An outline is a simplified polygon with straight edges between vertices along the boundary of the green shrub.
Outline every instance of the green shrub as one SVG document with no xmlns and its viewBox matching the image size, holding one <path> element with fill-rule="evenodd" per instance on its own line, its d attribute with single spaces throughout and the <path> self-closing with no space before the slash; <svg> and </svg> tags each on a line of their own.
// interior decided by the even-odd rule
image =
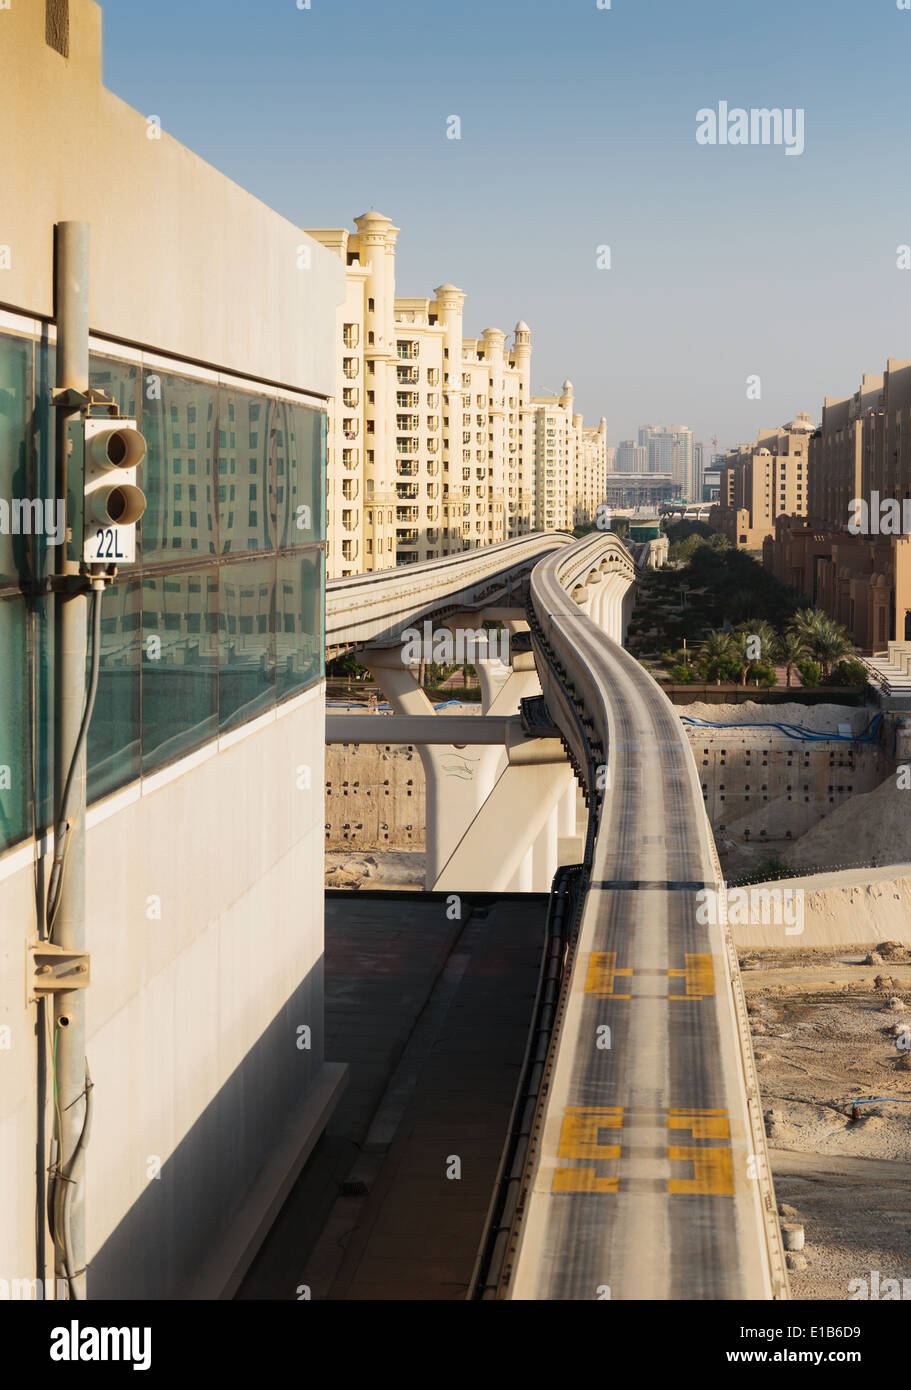
<svg viewBox="0 0 911 1390">
<path fill-rule="evenodd" d="M 828 684 L 835 686 L 863 686 L 867 680 L 867 670 L 862 661 L 852 658 L 840 661 L 830 674 Z"/>
<path fill-rule="evenodd" d="M 820 685 L 821 677 L 821 667 L 816 661 L 809 660 L 797 664 L 797 670 L 803 686 L 807 688 L 812 688 Z"/>
</svg>

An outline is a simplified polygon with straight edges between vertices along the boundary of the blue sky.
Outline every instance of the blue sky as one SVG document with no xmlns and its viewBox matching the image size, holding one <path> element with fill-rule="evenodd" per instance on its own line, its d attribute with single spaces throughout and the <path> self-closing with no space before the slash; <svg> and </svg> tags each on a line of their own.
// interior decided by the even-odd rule
<svg viewBox="0 0 911 1390">
<path fill-rule="evenodd" d="M 373 205 L 401 227 L 396 275 L 399 294 L 426 295 L 446 281 L 466 289 L 466 334 L 527 319 L 533 333 L 533 390 L 554 389 L 569 375 L 588 422 L 606 414 L 610 443 L 633 436 L 639 422 L 684 423 L 724 446 L 807 410 L 818 420 L 823 397 L 851 394 L 865 371 L 881 371 L 888 356 L 911 358 L 911 272 L 896 269 L 896 247 L 911 242 L 911 182 L 908 178 L 911 16 L 892 0 L 613 0 L 609 11 L 588 0 L 315 0 L 301 11 L 294 0 L 154 0 L 103 0 L 106 85 L 217 167 L 299 225 L 342 226 Z M 733 107 L 804 108 L 807 148 L 798 158 L 778 147 L 698 146 L 695 113 L 723 100 Z M 747 400 L 746 377 L 761 376 L 762 400 Z M 444 138 L 449 115 L 461 117 L 462 140 Z M 611 270 L 596 269 L 597 246 L 611 247 Z"/>
</svg>

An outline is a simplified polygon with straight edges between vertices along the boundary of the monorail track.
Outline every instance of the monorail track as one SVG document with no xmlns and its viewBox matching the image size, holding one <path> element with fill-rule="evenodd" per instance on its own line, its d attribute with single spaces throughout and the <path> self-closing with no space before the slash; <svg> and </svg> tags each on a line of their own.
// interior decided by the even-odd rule
<svg viewBox="0 0 911 1390">
<path fill-rule="evenodd" d="M 586 854 L 587 889 L 550 1049 L 516 1210 L 499 1277 L 498 1296 L 520 1299 L 765 1299 L 789 1296 L 738 966 L 727 927 L 698 909 L 719 891 L 721 877 L 690 747 L 673 708 L 651 677 L 572 600 L 572 591 L 592 574 L 608 585 L 633 576 L 630 562 L 611 537 L 590 537 L 537 563 L 530 580 L 532 638 L 547 704 L 586 780 L 591 821 Z"/>
</svg>

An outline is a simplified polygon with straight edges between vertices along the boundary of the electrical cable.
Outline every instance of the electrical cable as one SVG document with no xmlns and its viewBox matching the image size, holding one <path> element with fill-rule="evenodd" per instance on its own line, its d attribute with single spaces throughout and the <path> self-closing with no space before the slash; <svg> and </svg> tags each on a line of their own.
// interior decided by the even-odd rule
<svg viewBox="0 0 911 1390">
<path fill-rule="evenodd" d="M 80 1299 L 75 1280 L 84 1271 L 74 1271 L 72 1266 L 70 1220 L 72 1199 L 80 1180 L 77 1170 L 89 1139 L 92 1113 L 91 1092 L 93 1086 L 86 1057 L 84 1095 L 85 1111 L 81 1133 L 65 1174 L 60 1171 L 58 1161 L 62 1146 L 62 1126 L 57 1083 L 57 1044 L 60 1025 L 58 1021 L 54 1033 L 52 1055 L 56 1133 L 53 1139 L 49 1170 L 47 1203 L 49 1225 L 55 1246 L 61 1251 L 70 1299 Z M 91 627 L 92 639 L 90 676 L 82 719 L 64 785 L 59 813 L 54 830 L 54 856 L 45 911 L 46 939 L 50 942 L 62 895 L 72 829 L 70 808 L 77 768 L 85 747 L 98 689 L 100 664 L 103 581 L 93 580 L 92 585 Z M 60 1182 L 63 1186 L 62 1201 L 59 1197 Z M 57 1202 L 61 1207 L 58 1221 Z"/>
<path fill-rule="evenodd" d="M 54 923 L 59 906 L 70 838 L 71 827 L 69 810 L 77 767 L 85 745 L 96 698 L 99 677 L 101 624 L 101 587 L 92 586 L 92 651 L 90 679 L 83 716 L 66 779 L 59 813 L 54 832 L 54 858 L 49 883 L 46 912 L 47 940 L 51 939 Z"/>
<path fill-rule="evenodd" d="M 83 1094 L 85 1099 L 85 1109 L 82 1130 L 66 1174 L 63 1176 L 64 1186 L 61 1217 L 63 1262 L 67 1280 L 69 1298 L 74 1301 L 81 1301 L 81 1296 L 76 1290 L 75 1278 L 77 1274 L 83 1274 L 82 1270 L 74 1271 L 72 1265 L 70 1221 L 72 1200 L 81 1177 L 77 1175 L 77 1167 L 80 1163 L 89 1139 L 93 1109 L 91 1096 L 93 1088 L 87 1057 L 85 1063 L 85 1082 Z"/>
<path fill-rule="evenodd" d="M 778 729 L 788 737 L 798 741 L 825 742 L 854 742 L 861 743 L 874 741 L 882 721 L 882 712 L 873 716 L 859 735 L 811 731 L 798 724 L 770 721 L 757 721 L 737 723 L 726 723 L 711 721 L 690 716 L 680 715 L 681 723 L 698 728 L 707 728 L 723 730 L 732 729 Z"/>
</svg>

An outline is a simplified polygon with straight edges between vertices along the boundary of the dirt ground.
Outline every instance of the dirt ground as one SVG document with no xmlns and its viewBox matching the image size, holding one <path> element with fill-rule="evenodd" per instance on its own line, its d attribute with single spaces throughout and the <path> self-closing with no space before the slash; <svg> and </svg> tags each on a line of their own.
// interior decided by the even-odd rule
<svg viewBox="0 0 911 1390">
<path fill-rule="evenodd" d="M 412 889 L 424 890 L 425 852 L 421 849 L 397 851 L 325 851 L 325 888 L 358 888 L 392 890 Z"/>
<path fill-rule="evenodd" d="M 784 1220 L 805 1226 L 805 1248 L 789 1257 L 791 1287 L 794 1298 L 846 1300 L 858 1295 L 857 1279 L 882 1288 L 886 1279 L 911 1280 L 911 1103 L 911 1013 L 911 948 L 883 942 L 877 947 L 743 952 L 741 959 L 776 1194 Z"/>
</svg>

